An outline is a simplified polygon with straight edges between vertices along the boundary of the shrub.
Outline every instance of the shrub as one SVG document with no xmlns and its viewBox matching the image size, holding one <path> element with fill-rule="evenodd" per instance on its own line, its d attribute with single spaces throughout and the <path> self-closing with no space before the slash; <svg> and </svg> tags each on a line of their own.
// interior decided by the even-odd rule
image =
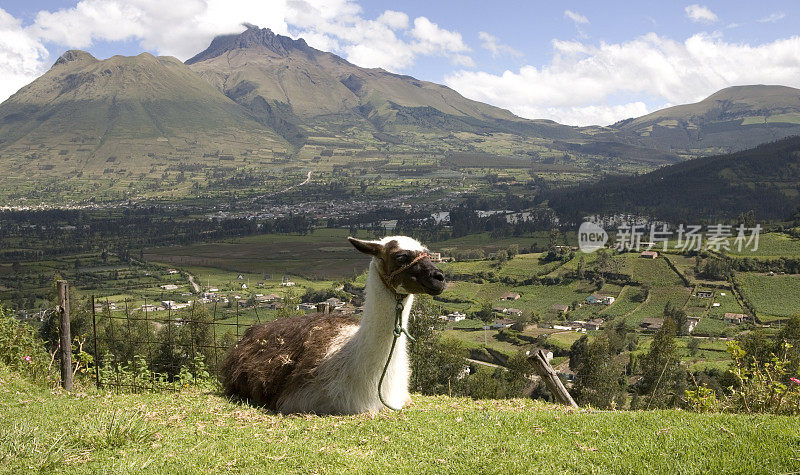
<svg viewBox="0 0 800 475">
<path fill-rule="evenodd" d="M 789 362 L 788 353 L 792 346 L 786 342 L 782 346 L 783 353 L 779 356 L 773 355 L 771 361 L 760 363 L 755 361 L 749 365 L 745 364 L 745 353 L 736 341 L 728 342 L 728 351 L 734 360 L 734 364 L 731 371 L 735 377 L 738 384 L 730 388 L 731 393 L 727 401 L 731 409 L 737 412 L 760 412 L 778 414 L 800 414 L 800 380 L 797 374 L 790 374 L 788 370 Z"/>
<path fill-rule="evenodd" d="M 29 326 L 6 314 L 5 310 L 0 306 L 0 362 L 15 371 L 31 379 L 41 381 L 48 381 L 52 375 L 49 369 L 51 357 L 44 348 L 44 344 L 35 331 Z"/>
</svg>

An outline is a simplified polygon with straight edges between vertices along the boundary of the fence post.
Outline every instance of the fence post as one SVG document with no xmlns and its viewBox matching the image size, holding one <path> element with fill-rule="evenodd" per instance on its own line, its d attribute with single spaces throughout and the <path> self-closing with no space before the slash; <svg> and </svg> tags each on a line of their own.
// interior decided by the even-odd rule
<svg viewBox="0 0 800 475">
<path fill-rule="evenodd" d="M 98 389 L 102 387 L 102 384 L 100 379 L 99 368 L 100 362 L 98 350 L 97 330 L 96 321 L 96 317 L 95 296 L 91 295 L 92 315 L 93 342 L 94 352 L 94 361 L 96 381 L 96 385 Z"/>
<path fill-rule="evenodd" d="M 58 280 L 58 286 L 60 305 L 60 357 L 61 385 L 66 391 L 71 391 L 73 387 L 73 383 L 71 345 L 71 337 L 69 307 L 69 286 L 67 282 L 63 280 Z"/>
<path fill-rule="evenodd" d="M 570 406 L 574 408 L 578 408 L 578 406 L 564 386 L 560 379 L 553 368 L 548 362 L 542 350 L 539 350 L 528 358 L 529 359 L 537 373 L 542 379 L 553 396 L 558 403 Z"/>
</svg>

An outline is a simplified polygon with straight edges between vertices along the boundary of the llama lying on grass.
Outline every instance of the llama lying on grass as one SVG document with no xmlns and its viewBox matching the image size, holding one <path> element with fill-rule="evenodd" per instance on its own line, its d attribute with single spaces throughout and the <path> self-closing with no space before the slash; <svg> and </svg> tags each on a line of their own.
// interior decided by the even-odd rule
<svg viewBox="0 0 800 475">
<path fill-rule="evenodd" d="M 231 350 L 222 366 L 221 379 L 227 394 L 283 413 L 304 412 L 323 414 L 348 414 L 379 411 L 383 406 L 378 394 L 378 385 L 393 344 L 398 305 L 402 305 L 401 328 L 406 328 L 415 293 L 440 294 L 445 288 L 444 274 L 431 261 L 424 246 L 412 238 L 394 235 L 378 241 L 365 241 L 349 238 L 354 247 L 364 253 L 372 256 L 366 285 L 364 311 L 361 319 L 339 315 L 296 316 L 254 326 L 248 329 L 238 344 Z M 409 401 L 408 384 L 410 372 L 405 334 L 399 334 L 381 386 L 383 400 L 392 408 L 401 408 Z"/>
</svg>

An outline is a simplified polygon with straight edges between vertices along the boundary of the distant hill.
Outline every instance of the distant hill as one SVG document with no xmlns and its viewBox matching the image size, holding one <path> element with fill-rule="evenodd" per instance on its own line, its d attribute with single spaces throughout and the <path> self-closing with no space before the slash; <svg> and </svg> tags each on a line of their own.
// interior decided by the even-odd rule
<svg viewBox="0 0 800 475">
<path fill-rule="evenodd" d="M 184 63 L 169 57 L 155 57 L 146 53 L 133 57 L 116 56 L 101 61 L 82 51 L 68 51 L 43 75 L 0 104 L 0 164 L 22 195 L 29 195 L 25 184 L 35 178 L 72 177 L 110 180 L 125 189 L 119 195 L 135 195 L 146 177 L 152 190 L 163 177 L 181 178 L 185 170 L 201 182 L 214 175 L 218 179 L 245 167 L 263 173 L 277 169 L 316 168 L 322 156 L 335 157 L 337 162 L 358 162 L 355 157 L 385 160 L 395 153 L 432 167 L 501 168 L 500 163 L 512 163 L 515 167 L 553 167 L 580 172 L 587 178 L 646 171 L 687 158 L 737 150 L 800 133 L 800 90 L 778 86 L 750 86 L 725 89 L 697 104 L 674 107 L 605 127 L 570 127 L 547 120 L 524 120 L 506 110 L 466 98 L 445 86 L 377 69 L 359 67 L 336 55 L 310 47 L 304 40 L 274 34 L 271 30 L 248 26 L 243 33 L 216 37 L 208 48 Z M 576 177 L 563 176 L 564 183 Z"/>
<path fill-rule="evenodd" d="M 134 57 L 117 56 L 100 61 L 84 51 L 68 51 L 58 59 L 48 72 L 23 88 L 0 105 L 0 153 L 8 161 L 3 164 L 18 170 L 53 167 L 73 172 L 150 166 L 143 158 L 168 157 L 178 148 L 199 154 L 237 149 L 245 145 L 283 150 L 289 146 L 281 137 L 260 125 L 248 111 L 222 94 L 174 57 L 154 57 L 146 52 Z M 229 145 L 234 137 L 240 144 Z"/>
<path fill-rule="evenodd" d="M 380 132 L 400 131 L 405 125 L 450 132 L 462 130 L 488 132 L 504 131 L 557 138 L 580 138 L 576 128 L 561 125 L 551 121 L 531 121 L 520 119 L 507 110 L 467 99 L 448 87 L 379 69 L 363 68 L 352 64 L 337 55 L 312 48 L 302 39 L 294 40 L 265 29 L 250 26 L 241 34 L 228 35 L 216 37 L 207 49 L 185 63 L 229 97 L 250 110 L 294 142 L 301 141 L 295 134 L 303 134 L 298 125 L 319 126 L 337 129 L 350 124 Z"/>
<path fill-rule="evenodd" d="M 611 127 L 626 136 L 630 136 L 640 145 L 668 151 L 682 151 L 703 154 L 743 150 L 759 144 L 800 134 L 800 89 L 782 86 L 760 85 L 750 85 L 725 88 L 697 103 L 666 108 L 641 117 L 620 122 Z"/>
<path fill-rule="evenodd" d="M 623 213 L 639 214 L 684 223 L 692 219 L 735 218 L 741 213 L 753 210 L 757 219 L 785 219 L 800 206 L 800 137 L 795 136 L 737 153 L 693 159 L 659 169 L 641 176 L 610 177 L 593 184 L 546 192 L 541 197 L 563 217 L 569 220 L 579 220 L 584 216 L 593 214 L 612 215 Z"/>
</svg>

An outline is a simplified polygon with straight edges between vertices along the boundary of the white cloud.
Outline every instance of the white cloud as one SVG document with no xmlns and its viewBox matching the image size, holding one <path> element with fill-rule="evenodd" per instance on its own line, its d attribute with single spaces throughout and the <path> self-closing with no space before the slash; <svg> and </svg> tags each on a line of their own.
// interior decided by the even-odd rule
<svg viewBox="0 0 800 475">
<path fill-rule="evenodd" d="M 203 50 L 216 35 L 241 32 L 244 22 L 272 29 L 276 33 L 304 38 L 313 47 L 342 54 L 350 61 L 366 67 L 381 67 L 393 71 L 402 71 L 411 66 L 419 55 L 445 56 L 459 66 L 471 66 L 475 64 L 466 53 L 470 51 L 459 33 L 441 28 L 426 17 L 415 18 L 412 27 L 408 15 L 400 11 L 386 10 L 375 19 L 365 19 L 357 0 L 192 0 L 171 0 L 167 9 L 162 0 L 81 0 L 73 7 L 52 11 L 40 11 L 29 29 L 32 37 L 67 48 L 86 48 L 99 41 L 138 41 L 143 48 L 162 55 L 172 55 L 184 60 Z"/>
<path fill-rule="evenodd" d="M 718 19 L 717 15 L 708 8 L 708 7 L 695 4 L 685 7 L 685 11 L 688 18 L 694 22 L 702 22 L 709 23 L 717 21 Z"/>
<path fill-rule="evenodd" d="M 48 53 L 42 43 L 33 37 L 22 27 L 21 22 L 0 7 L 0 100 L 4 99 L 9 96 L 44 72 L 47 67 Z"/>
<path fill-rule="evenodd" d="M 498 38 L 485 31 L 481 31 L 479 34 L 479 38 L 482 42 L 481 47 L 491 52 L 491 53 L 494 58 L 504 55 L 515 57 L 522 57 L 523 55 L 521 52 L 506 44 L 502 44 Z"/>
<path fill-rule="evenodd" d="M 414 21 L 414 28 L 409 32 L 417 41 L 414 47 L 417 51 L 429 54 L 437 53 L 444 54 L 451 52 L 465 52 L 470 50 L 464 43 L 459 33 L 440 28 L 437 24 L 432 22 L 427 17 L 417 17 Z"/>
<path fill-rule="evenodd" d="M 387 10 L 377 18 L 377 21 L 385 24 L 391 28 L 395 30 L 408 28 L 409 23 L 409 19 L 408 15 L 402 12 Z"/>
<path fill-rule="evenodd" d="M 645 101 L 656 106 L 695 102 L 727 86 L 753 84 L 779 84 L 800 87 L 800 36 L 754 46 L 728 42 L 707 34 L 698 34 L 680 42 L 651 33 L 627 42 L 611 44 L 602 42 L 597 45 L 575 41 L 553 41 L 553 60 L 542 67 L 524 66 L 516 72 L 508 71 L 498 75 L 477 71 L 459 71 L 446 76 L 446 84 L 468 97 L 507 108 L 521 116 L 531 118 L 547 118 L 574 125 L 606 124 L 646 112 Z"/>
<path fill-rule="evenodd" d="M 564 17 L 569 19 L 573 21 L 574 23 L 579 24 L 588 24 L 589 22 L 588 18 L 578 13 L 574 12 L 570 10 L 564 10 Z"/>
<path fill-rule="evenodd" d="M 786 14 L 782 12 L 775 12 L 767 16 L 762 18 L 756 21 L 763 23 L 775 23 L 785 18 Z"/>
</svg>

